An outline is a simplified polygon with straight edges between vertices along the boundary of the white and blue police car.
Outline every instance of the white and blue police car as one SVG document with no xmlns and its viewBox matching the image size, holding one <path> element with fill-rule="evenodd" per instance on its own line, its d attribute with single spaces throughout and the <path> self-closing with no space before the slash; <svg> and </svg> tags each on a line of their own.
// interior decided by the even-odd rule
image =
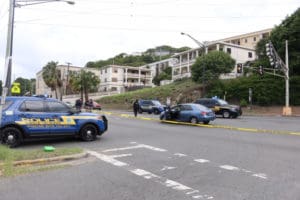
<svg viewBox="0 0 300 200">
<path fill-rule="evenodd" d="M 69 136 L 81 138 L 84 141 L 92 141 L 96 139 L 97 135 L 102 135 L 108 128 L 107 118 L 103 115 L 95 113 L 88 113 L 76 111 L 57 99 L 41 97 L 14 97 L 10 96 L 6 98 L 5 103 L 2 108 L 2 116 L 0 128 L 0 141 L 10 147 L 15 147 L 21 144 L 25 140 L 31 138 L 44 138 L 64 136 Z"/>
</svg>

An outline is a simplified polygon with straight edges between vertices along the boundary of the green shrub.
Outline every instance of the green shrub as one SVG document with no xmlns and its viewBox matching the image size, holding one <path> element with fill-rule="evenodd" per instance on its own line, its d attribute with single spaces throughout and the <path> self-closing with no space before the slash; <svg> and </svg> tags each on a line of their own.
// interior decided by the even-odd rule
<svg viewBox="0 0 300 200">
<path fill-rule="evenodd" d="M 240 102 L 240 106 L 242 107 L 246 107 L 248 104 L 246 100 L 244 99 L 243 98 Z"/>
</svg>

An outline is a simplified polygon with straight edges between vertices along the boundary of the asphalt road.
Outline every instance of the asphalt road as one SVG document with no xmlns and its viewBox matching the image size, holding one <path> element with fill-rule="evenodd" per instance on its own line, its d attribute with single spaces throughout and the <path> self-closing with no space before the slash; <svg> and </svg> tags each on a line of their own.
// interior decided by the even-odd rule
<svg viewBox="0 0 300 200">
<path fill-rule="evenodd" d="M 46 144 L 50 144 L 56 147 L 65 146 L 79 146 L 88 150 L 93 156 L 89 159 L 77 165 L 54 170 L 29 174 L 11 178 L 0 178 L 0 200 L 6 200 L 36 200 L 82 199 L 91 200 L 97 199 L 118 200 L 162 200 L 205 199 L 244 200 L 272 199 L 273 200 L 300 199 L 300 130 L 299 126 L 300 118 L 266 117 L 253 117 L 243 116 L 237 119 L 217 119 L 208 126 L 192 126 L 161 123 L 156 120 L 159 116 L 145 115 L 138 119 L 132 118 L 132 112 L 126 115 L 112 114 L 108 115 L 109 123 L 109 131 L 96 141 L 88 143 L 75 140 L 38 142 L 24 144 L 19 149 L 41 148 Z"/>
</svg>

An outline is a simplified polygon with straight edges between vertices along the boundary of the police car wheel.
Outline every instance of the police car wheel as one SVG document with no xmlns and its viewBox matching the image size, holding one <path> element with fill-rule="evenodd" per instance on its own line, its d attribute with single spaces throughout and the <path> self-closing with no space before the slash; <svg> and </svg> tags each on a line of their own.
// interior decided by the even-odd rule
<svg viewBox="0 0 300 200">
<path fill-rule="evenodd" d="M 14 127 L 6 127 L 8 128 L 4 128 L 2 132 L 3 135 L 2 138 L 3 143 L 10 147 L 11 148 L 17 147 L 21 143 L 23 138 L 22 139 L 22 134 L 20 130 Z"/>
<path fill-rule="evenodd" d="M 96 136 L 98 131 L 95 125 L 89 124 L 85 125 L 80 131 L 80 136 L 83 141 L 92 141 L 96 139 Z"/>
<path fill-rule="evenodd" d="M 223 118 L 230 118 L 230 112 L 225 110 L 225 112 L 224 110 L 222 114 Z"/>
</svg>

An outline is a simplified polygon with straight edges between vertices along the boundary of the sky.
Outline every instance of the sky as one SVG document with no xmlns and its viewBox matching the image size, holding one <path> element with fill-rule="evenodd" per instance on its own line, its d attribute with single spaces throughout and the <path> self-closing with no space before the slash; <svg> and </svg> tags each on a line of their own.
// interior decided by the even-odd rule
<svg viewBox="0 0 300 200">
<path fill-rule="evenodd" d="M 187 33 L 199 41 L 211 41 L 270 28 L 280 24 L 282 20 L 297 10 L 300 6 L 300 0 L 210 0 L 74 0 L 75 4 L 71 5 L 64 2 L 49 2 L 37 5 L 29 5 L 15 8 L 15 17 L 13 41 L 13 50 L 12 81 L 18 77 L 27 78 L 35 78 L 37 73 L 50 61 L 55 61 L 61 64 L 71 63 L 75 66 L 84 67 L 86 63 L 90 61 L 105 60 L 121 53 L 131 54 L 137 52 L 143 52 L 148 49 L 163 45 L 169 45 L 176 48 L 187 46 L 193 48 L 198 47 L 196 43 L 188 37 L 179 33 L 183 32 Z M 8 8 L 9 0 L 0 0 L 0 79 L 3 80 L 8 19 Z M 20 2 L 25 0 L 15 0 Z"/>
</svg>

